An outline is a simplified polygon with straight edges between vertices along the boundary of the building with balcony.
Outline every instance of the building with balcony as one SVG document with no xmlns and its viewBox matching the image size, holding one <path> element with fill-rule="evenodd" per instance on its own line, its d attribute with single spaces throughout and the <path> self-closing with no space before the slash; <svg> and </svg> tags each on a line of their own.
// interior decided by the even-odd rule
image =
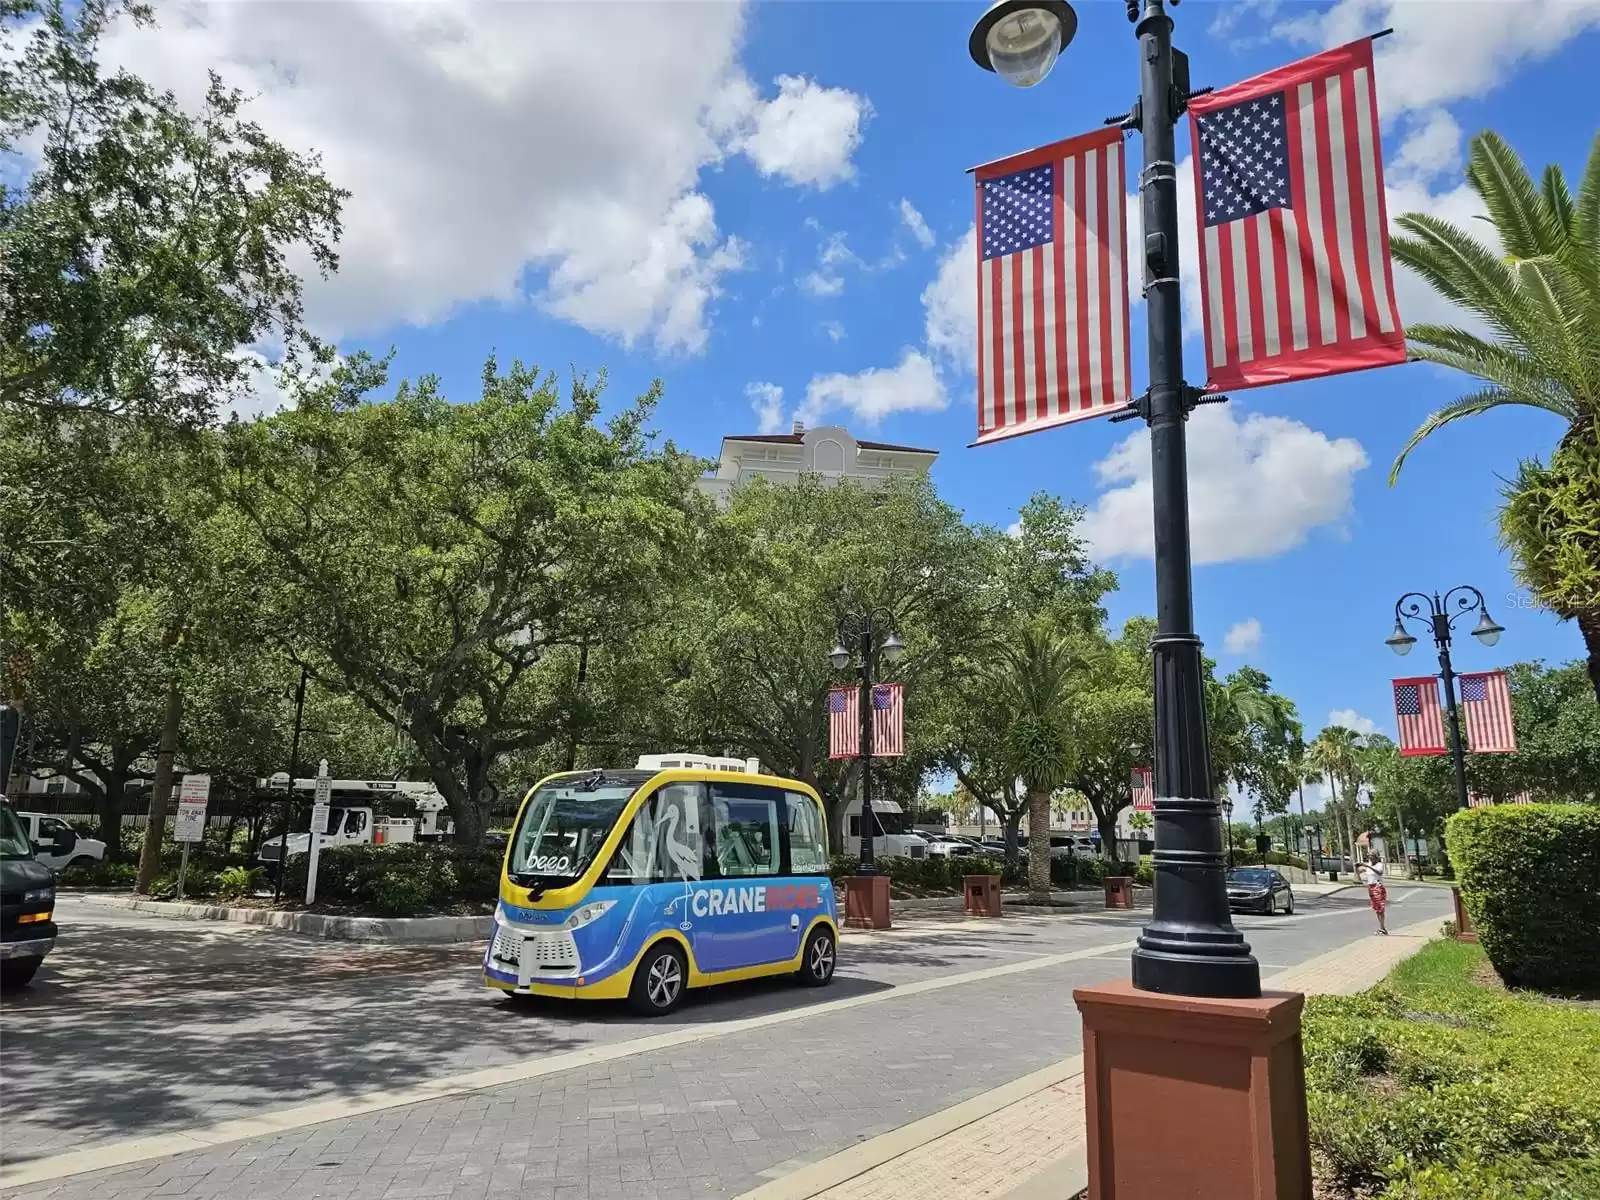
<svg viewBox="0 0 1600 1200">
<path fill-rule="evenodd" d="M 801 422 L 795 422 L 789 434 L 730 435 L 723 438 L 717 468 L 700 481 L 701 490 L 725 508 L 734 486 L 760 477 L 781 485 L 796 483 L 803 474 L 813 474 L 830 483 L 845 480 L 868 487 L 893 478 L 926 474 L 938 455 L 938 451 L 858 439 L 842 426 L 825 426 L 807 430 Z"/>
</svg>

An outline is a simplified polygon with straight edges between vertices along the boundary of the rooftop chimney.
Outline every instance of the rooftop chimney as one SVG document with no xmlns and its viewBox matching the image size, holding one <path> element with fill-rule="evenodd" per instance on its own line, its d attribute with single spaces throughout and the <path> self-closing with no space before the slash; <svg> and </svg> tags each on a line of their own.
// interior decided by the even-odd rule
<svg viewBox="0 0 1600 1200">
<path fill-rule="evenodd" d="M 802 421 L 794 420 L 792 427 L 792 434 L 796 436 L 804 435 L 805 427 Z"/>
</svg>

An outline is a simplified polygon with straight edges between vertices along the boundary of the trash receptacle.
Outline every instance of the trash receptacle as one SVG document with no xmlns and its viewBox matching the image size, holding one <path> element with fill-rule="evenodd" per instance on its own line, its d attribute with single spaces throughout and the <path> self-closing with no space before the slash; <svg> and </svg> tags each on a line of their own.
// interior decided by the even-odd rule
<svg viewBox="0 0 1600 1200">
<path fill-rule="evenodd" d="M 965 875 L 964 881 L 965 911 L 967 915 L 997 917 L 1002 916 L 1001 875 Z"/>
<path fill-rule="evenodd" d="M 1122 908 L 1131 909 L 1133 905 L 1133 878 L 1125 876 L 1109 876 L 1104 879 L 1105 903 L 1106 908 Z"/>
</svg>

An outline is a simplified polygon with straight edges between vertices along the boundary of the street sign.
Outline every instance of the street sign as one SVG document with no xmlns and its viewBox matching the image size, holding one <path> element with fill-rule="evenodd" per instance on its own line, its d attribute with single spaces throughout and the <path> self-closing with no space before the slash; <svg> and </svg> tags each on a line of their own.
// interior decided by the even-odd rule
<svg viewBox="0 0 1600 1200">
<path fill-rule="evenodd" d="M 331 779 L 321 774 L 315 781 L 314 790 L 314 806 L 311 821 L 310 831 L 315 834 L 326 834 L 331 796 Z"/>
<path fill-rule="evenodd" d="M 209 775 L 188 774 L 181 782 L 174 840 L 184 843 L 203 841 L 211 780 Z"/>
</svg>

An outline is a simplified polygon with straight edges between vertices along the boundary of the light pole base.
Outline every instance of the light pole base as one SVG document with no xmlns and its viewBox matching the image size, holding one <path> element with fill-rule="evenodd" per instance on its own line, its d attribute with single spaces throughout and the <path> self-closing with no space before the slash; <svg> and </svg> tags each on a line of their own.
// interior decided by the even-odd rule
<svg viewBox="0 0 1600 1200">
<path fill-rule="evenodd" d="M 1191 1200 L 1311 1200 L 1311 1171 L 1301 1026 L 1302 994 L 1275 992 L 1252 999 L 1204 999 L 1150 994 L 1120 982 L 1074 990 L 1074 998 L 1082 1015 L 1089 1193 L 1092 1200 L 1142 1200 L 1147 1197 L 1187 1197 Z"/>
<path fill-rule="evenodd" d="M 858 875 L 846 877 L 845 914 L 845 926 L 852 928 L 883 929 L 891 928 L 890 878 L 883 875 Z"/>
<path fill-rule="evenodd" d="M 1132 955 L 1132 986 L 1140 991 L 1176 996 L 1234 999 L 1249 999 L 1261 996 L 1260 968 L 1241 937 L 1235 946 L 1225 943 L 1211 947 L 1225 952 L 1199 953 L 1156 949 L 1145 946 L 1143 937 Z"/>
</svg>

